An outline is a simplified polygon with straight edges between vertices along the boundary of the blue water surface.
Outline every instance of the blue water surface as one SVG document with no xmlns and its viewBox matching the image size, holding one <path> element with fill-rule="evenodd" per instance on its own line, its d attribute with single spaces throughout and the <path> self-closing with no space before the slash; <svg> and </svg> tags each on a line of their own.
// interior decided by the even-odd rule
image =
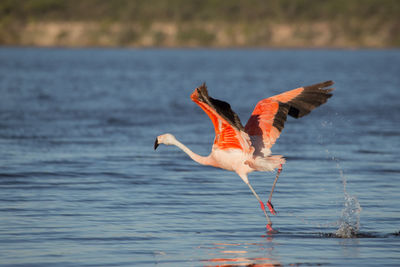
<svg viewBox="0 0 400 267">
<path fill-rule="evenodd" d="M 400 141 L 400 50 L 232 50 L 49 49 L 1 47 L 0 55 L 0 266 L 7 266 L 233 266 L 237 265 L 282 266 L 398 266 L 400 262 L 400 161 L 398 156 Z M 228 101 L 245 124 L 257 102 L 262 99 L 287 90 L 326 80 L 335 80 L 334 96 L 324 105 L 298 120 L 289 117 L 281 136 L 273 148 L 273 153 L 284 155 L 287 160 L 274 194 L 273 202 L 278 214 L 272 218 L 277 233 L 267 234 L 265 218 L 249 189 L 235 173 L 198 165 L 176 147 L 161 146 L 154 152 L 153 145 L 156 135 L 169 132 L 197 153 L 207 155 L 210 151 L 214 136 L 213 126 L 203 111 L 190 100 L 190 93 L 205 81 L 212 97 Z M 250 180 L 256 191 L 266 200 L 276 173 L 250 173 Z M 345 223 L 354 230 L 350 238 L 341 238 L 336 234 Z"/>
</svg>

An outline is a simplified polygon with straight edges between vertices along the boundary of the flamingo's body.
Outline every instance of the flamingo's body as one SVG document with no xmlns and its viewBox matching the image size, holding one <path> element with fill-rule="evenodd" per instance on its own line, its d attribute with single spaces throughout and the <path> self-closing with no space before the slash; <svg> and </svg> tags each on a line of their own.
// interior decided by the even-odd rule
<svg viewBox="0 0 400 267">
<path fill-rule="evenodd" d="M 204 110 L 210 118 L 215 128 L 215 138 L 210 155 L 204 157 L 196 154 L 181 143 L 171 134 L 164 134 L 157 137 L 154 148 L 156 149 L 159 144 L 174 145 L 180 148 L 195 161 L 204 165 L 208 165 L 236 172 L 249 187 L 259 201 L 268 222 L 267 226 L 268 230 L 272 230 L 272 223 L 267 214 L 263 203 L 250 184 L 247 175 L 254 171 L 269 171 L 278 170 L 267 205 L 272 214 L 276 214 L 271 202 L 272 194 L 277 180 L 285 160 L 282 155 L 271 155 L 271 148 L 282 131 L 287 115 L 298 118 L 308 114 L 315 108 L 326 102 L 331 95 L 332 88 L 325 89 L 333 84 L 332 80 L 321 83 L 296 89 L 259 101 L 244 128 L 237 114 L 233 112 L 228 103 L 209 97 L 205 84 L 195 89 L 191 96 L 192 100 Z"/>
</svg>

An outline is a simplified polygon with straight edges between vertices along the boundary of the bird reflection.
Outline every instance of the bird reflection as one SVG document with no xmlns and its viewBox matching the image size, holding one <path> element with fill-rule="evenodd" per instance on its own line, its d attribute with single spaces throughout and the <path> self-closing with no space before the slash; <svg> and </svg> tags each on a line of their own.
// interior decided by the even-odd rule
<svg viewBox="0 0 400 267">
<path fill-rule="evenodd" d="M 249 251 L 245 249 L 255 245 L 261 246 L 261 244 L 241 244 L 231 243 L 233 244 L 225 243 L 217 243 L 213 245 L 215 246 L 208 248 L 211 249 L 219 250 L 218 257 L 214 257 L 210 259 L 202 260 L 205 262 L 205 266 L 241 266 L 256 266 L 262 267 L 270 266 L 268 267 L 277 266 L 284 266 L 277 261 L 267 257 L 249 257 Z"/>
</svg>

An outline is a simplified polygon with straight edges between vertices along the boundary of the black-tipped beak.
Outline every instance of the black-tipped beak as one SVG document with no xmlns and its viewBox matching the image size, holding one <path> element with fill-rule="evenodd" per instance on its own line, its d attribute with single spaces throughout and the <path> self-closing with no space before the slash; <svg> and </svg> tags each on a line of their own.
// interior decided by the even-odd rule
<svg viewBox="0 0 400 267">
<path fill-rule="evenodd" d="M 156 150 L 159 145 L 158 140 L 158 138 L 156 138 L 154 145 L 154 150 Z"/>
</svg>

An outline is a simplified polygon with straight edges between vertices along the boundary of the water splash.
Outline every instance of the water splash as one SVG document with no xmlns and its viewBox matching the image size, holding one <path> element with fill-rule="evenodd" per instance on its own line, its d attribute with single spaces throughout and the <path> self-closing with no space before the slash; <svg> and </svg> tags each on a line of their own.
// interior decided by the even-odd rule
<svg viewBox="0 0 400 267">
<path fill-rule="evenodd" d="M 290 216 L 294 216 L 305 224 L 312 225 L 319 228 L 326 228 L 328 227 L 337 228 L 336 232 L 327 234 L 323 234 L 323 236 L 341 238 L 350 238 L 366 236 L 359 232 L 360 226 L 360 214 L 362 210 L 361 206 L 356 196 L 350 195 L 347 191 L 347 179 L 340 164 L 340 160 L 334 156 L 334 153 L 325 148 L 327 159 L 332 161 L 336 164 L 336 168 L 339 173 L 339 176 L 342 182 L 343 192 L 343 207 L 340 218 L 336 221 L 323 223 L 313 223 L 292 213 L 289 213 Z M 335 120 L 328 120 L 322 122 L 321 124 L 323 131 L 318 131 L 318 135 L 316 139 L 321 146 L 328 147 L 336 137 L 337 121 L 341 121 L 343 124 L 347 125 L 351 123 L 351 121 L 345 119 L 337 113 L 334 113 Z"/>
<path fill-rule="evenodd" d="M 356 196 L 350 195 L 347 191 L 347 179 L 340 164 L 339 159 L 335 157 L 333 153 L 327 149 L 325 151 L 327 155 L 332 161 L 336 163 L 336 168 L 338 171 L 342 182 L 344 198 L 344 206 L 342 210 L 341 215 L 338 221 L 338 228 L 335 233 L 335 236 L 341 238 L 351 238 L 359 236 L 360 222 L 360 214 L 362 209 L 360 204 Z M 317 140 L 321 145 L 328 146 L 330 142 L 327 142 L 327 140 L 332 139 L 336 139 L 336 132 L 333 128 L 337 127 L 338 122 L 342 122 L 345 126 L 351 124 L 351 121 L 345 120 L 343 116 L 341 116 L 337 113 L 334 114 L 335 120 L 334 124 L 332 120 L 323 121 L 321 125 L 324 130 L 325 128 L 325 134 L 320 133 Z"/>
<path fill-rule="evenodd" d="M 335 234 L 338 237 L 344 238 L 348 238 L 357 237 L 359 232 L 360 222 L 360 217 L 361 207 L 356 197 L 345 193 L 345 198 L 344 207 L 342 211 L 339 227 Z"/>
<path fill-rule="evenodd" d="M 333 157 L 332 158 L 336 163 L 336 167 L 339 171 L 343 186 L 344 198 L 344 207 L 342 211 L 341 217 L 339 221 L 339 227 L 335 233 L 336 237 L 345 238 L 350 238 L 357 237 L 359 233 L 360 223 L 360 214 L 362 209 L 360 204 L 358 201 L 356 196 L 350 195 L 347 191 L 347 180 L 345 176 L 337 158 Z"/>
<path fill-rule="evenodd" d="M 349 238 L 360 237 L 359 228 L 360 230 L 360 214 L 362 210 L 361 206 L 356 196 L 350 195 L 347 191 L 347 179 L 340 164 L 339 159 L 333 156 L 331 152 L 327 148 L 325 151 L 329 156 L 330 159 L 336 163 L 336 167 L 339 173 L 342 183 L 343 187 L 344 201 L 342 212 L 340 217 L 337 221 L 324 223 L 314 223 L 292 213 L 288 213 L 288 215 L 296 217 L 299 220 L 308 225 L 313 225 L 318 228 L 334 227 L 338 227 L 335 233 L 325 234 L 323 236 L 331 237 L 344 238 Z"/>
</svg>

